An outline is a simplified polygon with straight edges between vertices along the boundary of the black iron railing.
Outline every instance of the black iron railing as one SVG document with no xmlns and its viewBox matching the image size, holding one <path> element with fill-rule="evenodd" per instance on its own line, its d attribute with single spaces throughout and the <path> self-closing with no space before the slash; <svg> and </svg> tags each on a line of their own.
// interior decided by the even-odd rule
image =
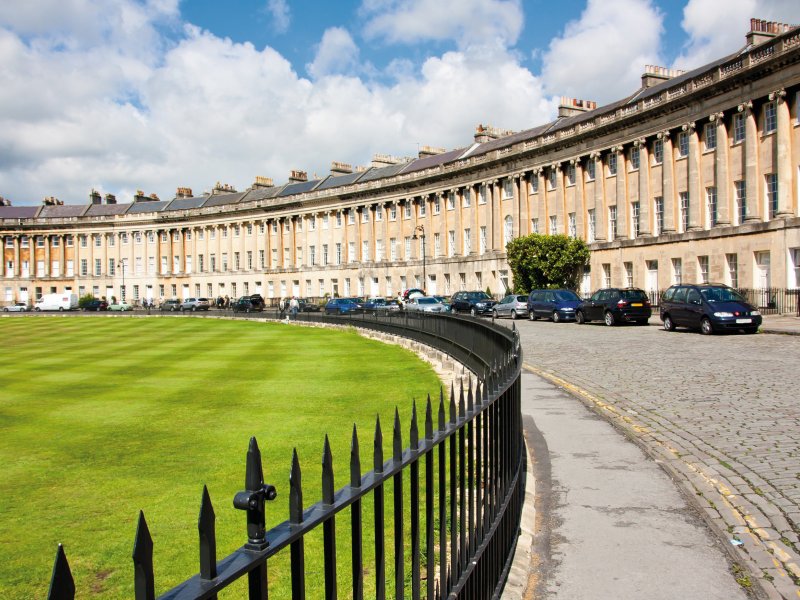
<svg viewBox="0 0 800 600">
<path fill-rule="evenodd" d="M 216 560 L 215 513 L 207 489 L 203 490 L 198 524 L 200 572 L 159 597 L 172 600 L 209 599 L 235 581 L 247 576 L 250 600 L 268 598 L 267 561 L 288 547 L 290 555 L 292 599 L 337 597 L 337 578 L 346 576 L 337 569 L 335 524 L 338 512 L 350 511 L 351 569 L 347 586 L 356 600 L 364 598 L 364 558 L 362 501 L 369 499 L 373 507 L 374 544 L 369 565 L 375 583 L 375 598 L 450 598 L 483 599 L 500 597 L 515 547 L 524 495 L 525 463 L 520 406 L 520 378 L 522 358 L 518 332 L 481 320 L 437 315 L 389 313 L 328 316 L 318 313 L 299 313 L 297 320 L 352 325 L 414 339 L 447 353 L 478 375 L 456 390 L 451 387 L 449 401 L 441 390 L 437 403 L 428 396 L 421 428 L 415 403 L 409 427 L 409 445 L 404 448 L 402 429 L 397 410 L 394 415 L 392 457 L 385 461 L 380 420 L 376 422 L 373 447 L 373 470 L 363 475 L 357 430 L 352 431 L 349 485 L 334 491 L 333 459 L 327 437 L 323 445 L 322 500 L 304 508 L 300 465 L 294 452 L 288 485 L 289 519 L 267 531 L 265 527 L 266 503 L 275 497 L 276 488 L 264 483 L 260 451 L 255 437 L 250 440 L 246 463 L 245 490 L 236 494 L 232 504 L 247 515 L 247 543 L 220 561 Z M 152 541 L 144 514 L 140 512 L 133 553 L 136 600 L 155 599 Z M 306 589 L 304 537 L 322 527 L 324 556 L 324 590 Z M 73 600 L 76 591 L 65 552 L 59 544 L 48 596 L 49 600 Z M 393 546 L 394 582 L 386 581 L 386 544 Z M 275 310 L 245 315 L 252 318 L 277 318 L 282 316 Z M 385 487 L 391 486 L 393 505 L 390 511 L 385 507 Z M 394 520 L 393 534 L 385 535 L 386 519 Z M 411 487 L 405 496 L 404 481 Z"/>
</svg>

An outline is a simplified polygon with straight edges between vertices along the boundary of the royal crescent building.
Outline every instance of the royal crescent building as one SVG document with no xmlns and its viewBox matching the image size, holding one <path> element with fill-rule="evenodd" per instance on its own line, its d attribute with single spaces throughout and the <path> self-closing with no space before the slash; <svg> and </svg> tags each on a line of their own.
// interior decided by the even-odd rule
<svg viewBox="0 0 800 600">
<path fill-rule="evenodd" d="M 589 245 L 592 257 L 580 283 L 583 294 L 604 286 L 637 286 L 654 293 L 676 282 L 722 282 L 741 289 L 797 288 L 800 283 L 800 27 L 752 19 L 743 50 L 688 72 L 646 66 L 641 88 L 625 99 L 600 107 L 588 100 L 562 98 L 556 121 L 515 133 L 478 125 L 473 142 L 452 151 L 423 147 L 415 159 L 377 155 L 367 168 L 333 163 L 330 175 L 316 179 L 296 170 L 282 186 L 263 176 L 244 192 L 219 183 L 211 192 L 197 196 L 184 187 L 170 201 L 139 193 L 127 204 L 91 191 L 89 204 L 68 204 L 49 197 L 39 206 L 16 206 L 7 200 L 0 202 L 0 236 L 3 248 L 1 304 L 32 302 L 43 294 L 66 292 L 137 300 L 260 294 L 265 297 L 390 296 L 413 286 L 444 295 L 467 289 L 489 290 L 497 296 L 513 286 L 504 246 L 512 239 L 534 233 L 582 237 Z"/>
</svg>

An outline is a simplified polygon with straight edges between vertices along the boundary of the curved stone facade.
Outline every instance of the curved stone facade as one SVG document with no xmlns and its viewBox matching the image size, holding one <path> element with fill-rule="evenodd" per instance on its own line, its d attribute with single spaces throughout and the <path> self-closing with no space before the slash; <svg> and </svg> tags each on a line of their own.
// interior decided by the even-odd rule
<svg viewBox="0 0 800 600">
<path fill-rule="evenodd" d="M 41 294 L 65 291 L 134 300 L 197 296 L 218 297 L 260 293 L 266 297 L 344 295 L 394 295 L 408 287 L 425 287 L 430 293 L 449 294 L 462 289 L 488 289 L 499 295 L 513 284 L 504 249 L 508 239 L 531 233 L 561 233 L 586 239 L 593 253 L 581 287 L 584 292 L 606 285 L 635 285 L 655 292 L 677 281 L 720 281 L 739 287 L 798 287 L 800 283 L 800 222 L 798 204 L 800 157 L 800 28 L 759 26 L 756 20 L 745 50 L 685 74 L 649 67 L 641 88 L 628 98 L 600 108 L 587 101 L 563 100 L 558 120 L 517 134 L 479 127 L 473 145 L 448 152 L 425 148 L 416 160 L 377 156 L 372 167 L 354 171 L 336 162 L 329 177 L 310 181 L 299 171 L 283 187 L 261 177 L 244 193 L 219 184 L 213 193 L 194 198 L 186 187 L 168 202 L 137 195 L 133 203 L 118 204 L 93 192 L 91 205 L 63 205 L 51 199 L 37 207 L 0 206 L 0 231 L 4 250 L 2 304 L 33 300 Z"/>
</svg>

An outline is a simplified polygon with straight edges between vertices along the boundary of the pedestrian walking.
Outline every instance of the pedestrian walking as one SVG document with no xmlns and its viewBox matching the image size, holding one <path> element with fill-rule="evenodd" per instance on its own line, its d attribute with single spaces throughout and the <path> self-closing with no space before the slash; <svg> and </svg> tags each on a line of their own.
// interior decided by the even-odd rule
<svg viewBox="0 0 800 600">
<path fill-rule="evenodd" d="M 299 307 L 299 303 L 296 297 L 297 296 L 293 296 L 289 303 L 289 307 L 291 318 L 292 320 L 296 320 Z"/>
</svg>

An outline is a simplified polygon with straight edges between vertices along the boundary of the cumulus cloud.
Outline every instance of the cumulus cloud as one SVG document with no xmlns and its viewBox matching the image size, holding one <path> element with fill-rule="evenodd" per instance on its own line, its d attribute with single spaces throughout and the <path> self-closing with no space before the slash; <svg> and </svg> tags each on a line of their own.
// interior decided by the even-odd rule
<svg viewBox="0 0 800 600">
<path fill-rule="evenodd" d="M 267 0 L 267 12 L 271 15 L 274 26 L 276 32 L 283 33 L 287 31 L 289 27 L 291 19 L 290 9 L 285 0 Z"/>
<path fill-rule="evenodd" d="M 317 78 L 327 75 L 347 73 L 354 69 L 358 65 L 359 49 L 350 35 L 344 28 L 334 27 L 326 30 L 318 47 L 313 62 L 306 66 L 308 72 L 312 77 Z"/>
<path fill-rule="evenodd" d="M 727 0 L 723 8 L 717 0 L 689 0 L 684 8 L 682 26 L 689 38 L 684 49 L 674 63 L 674 67 L 688 70 L 701 66 L 737 50 L 745 45 L 745 35 L 749 29 L 750 18 L 755 18 L 796 24 L 800 23 L 800 4 L 795 0 Z"/>
<path fill-rule="evenodd" d="M 400 43 L 409 44 L 424 41 L 454 41 L 460 49 L 474 44 L 509 47 L 515 44 L 522 30 L 524 19 L 520 0 L 438 0 L 434 2 L 427 0 L 363 0 L 362 11 L 367 20 L 363 33 L 367 39 L 379 39 L 388 43 Z"/>
<path fill-rule="evenodd" d="M 568 22 L 562 36 L 553 39 L 543 57 L 542 79 L 548 93 L 581 98 L 605 103 L 628 96 L 640 87 L 642 73 L 646 64 L 660 64 L 659 42 L 663 27 L 663 16 L 651 0 L 588 0 L 587 6 L 578 20 Z"/>
</svg>

